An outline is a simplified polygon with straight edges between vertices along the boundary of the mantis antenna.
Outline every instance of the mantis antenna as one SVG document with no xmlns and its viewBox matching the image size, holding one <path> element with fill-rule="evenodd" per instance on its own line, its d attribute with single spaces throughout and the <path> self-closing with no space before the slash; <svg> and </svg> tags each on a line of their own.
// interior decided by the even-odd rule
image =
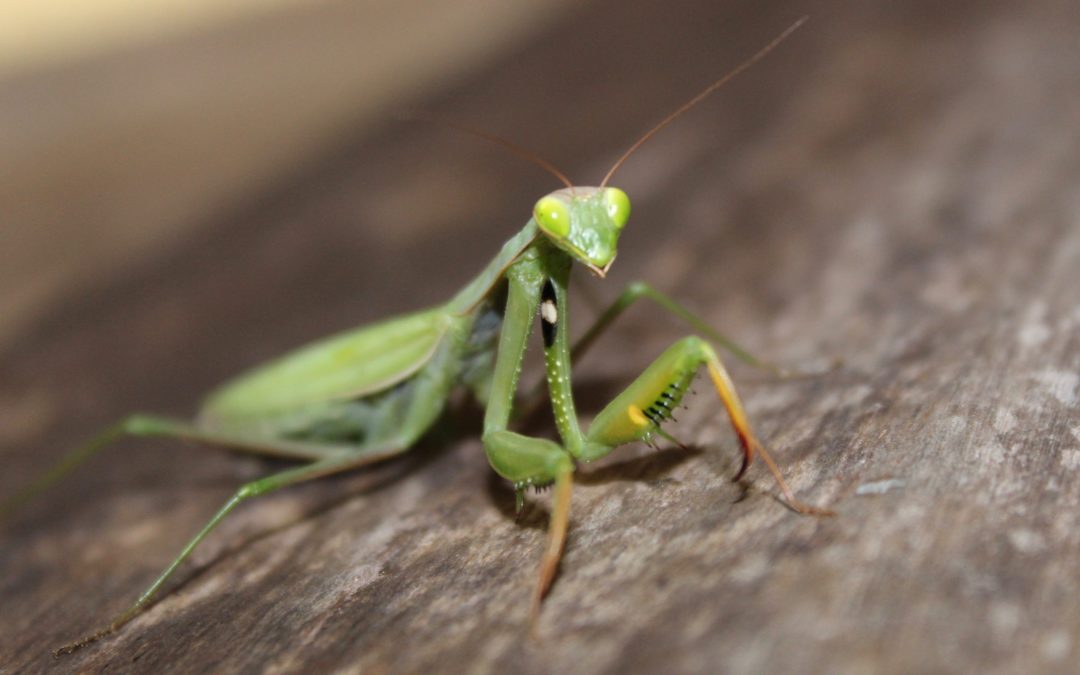
<svg viewBox="0 0 1080 675">
<path fill-rule="evenodd" d="M 574 186 L 564 173 L 548 161 L 535 153 L 504 138 L 484 131 L 422 113 L 408 113 L 403 119 L 414 119 L 437 123 L 458 131 L 499 145 L 507 149 L 516 155 L 540 167 L 560 181 L 572 191 Z"/>
<path fill-rule="evenodd" d="M 809 16 L 803 16 L 756 53 L 722 77 L 711 84 L 679 108 L 665 118 L 642 136 L 618 159 L 605 176 L 599 187 L 605 187 L 611 178 L 627 159 L 655 134 L 686 112 L 698 104 L 714 92 L 769 53 L 808 20 Z"/>
</svg>

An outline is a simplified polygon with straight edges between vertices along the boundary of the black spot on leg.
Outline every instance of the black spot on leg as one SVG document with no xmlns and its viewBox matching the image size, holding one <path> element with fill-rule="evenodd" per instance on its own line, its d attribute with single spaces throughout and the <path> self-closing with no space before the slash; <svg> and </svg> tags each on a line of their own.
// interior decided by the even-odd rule
<svg viewBox="0 0 1080 675">
<path fill-rule="evenodd" d="M 555 290 L 552 283 L 549 278 L 545 283 L 542 289 L 540 311 L 542 334 L 545 347 L 550 348 L 555 341 L 557 326 L 557 300 Z"/>
</svg>

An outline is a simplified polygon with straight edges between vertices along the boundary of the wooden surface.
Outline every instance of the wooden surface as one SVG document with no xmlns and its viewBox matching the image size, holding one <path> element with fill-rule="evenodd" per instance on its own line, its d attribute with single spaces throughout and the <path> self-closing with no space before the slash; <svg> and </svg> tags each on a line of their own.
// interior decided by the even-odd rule
<svg viewBox="0 0 1080 675">
<path fill-rule="evenodd" d="M 734 369 L 752 418 L 800 496 L 840 512 L 833 520 L 798 517 L 776 502 L 774 485 L 759 466 L 741 486 L 729 482 L 737 463 L 736 442 L 703 380 L 675 431 L 694 451 L 627 449 L 579 474 L 568 550 L 540 622 L 540 643 L 525 639 L 527 601 L 546 526 L 546 497 L 516 525 L 510 492 L 489 470 L 475 434 L 480 413 L 456 404 L 445 428 L 402 459 L 367 472 L 306 485 L 247 505 L 204 544 L 161 602 L 118 634 L 59 662 L 49 652 L 124 609 L 238 484 L 280 465 L 178 443 L 128 441 L 3 525 L 0 555 L 0 668 L 5 672 L 80 671 L 467 672 L 1072 672 L 1080 654 L 1080 343 L 1080 60 L 1075 3 L 912 2 L 883 5 L 700 2 L 695 9 L 615 0 L 590 5 L 466 84 L 429 101 L 428 109 L 534 146 L 582 183 L 593 182 L 643 129 L 806 11 L 813 21 L 776 54 L 644 148 L 614 181 L 631 193 L 635 209 L 610 280 L 583 286 L 606 298 L 631 279 L 644 278 L 684 299 L 743 342 L 785 363 L 815 366 L 841 355 L 843 368 L 816 378 L 776 382 L 741 366 Z M 80 294 L 5 352 L 0 366 L 1 494 L 9 494 L 72 445 L 134 408 L 184 415 L 218 380 L 310 338 L 447 297 L 520 226 L 532 201 L 554 185 L 533 167 L 436 128 L 389 122 L 378 132 L 341 140 L 338 152 L 212 222 L 169 254 Z M 652 310 L 638 307 L 577 372 L 579 407 L 595 412 L 685 328 Z M 580 331 L 590 311 L 579 302 L 573 324 Z"/>
</svg>

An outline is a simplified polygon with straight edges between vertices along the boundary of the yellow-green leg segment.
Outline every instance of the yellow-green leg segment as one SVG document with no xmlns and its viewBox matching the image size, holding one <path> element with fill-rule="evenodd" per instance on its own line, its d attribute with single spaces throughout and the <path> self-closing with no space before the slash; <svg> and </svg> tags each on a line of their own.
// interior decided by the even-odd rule
<svg viewBox="0 0 1080 675">
<path fill-rule="evenodd" d="M 775 463 L 755 436 L 730 377 L 712 346 L 698 336 L 689 336 L 676 342 L 649 366 L 641 375 L 598 414 L 587 432 L 584 459 L 591 460 L 603 456 L 617 446 L 635 441 L 650 441 L 680 402 L 698 370 L 704 365 L 740 440 L 743 452 L 743 464 L 734 479 L 740 479 L 750 466 L 755 455 L 760 455 L 775 478 L 787 504 L 798 513 L 829 516 L 831 512 L 805 504 L 796 499 Z"/>
</svg>

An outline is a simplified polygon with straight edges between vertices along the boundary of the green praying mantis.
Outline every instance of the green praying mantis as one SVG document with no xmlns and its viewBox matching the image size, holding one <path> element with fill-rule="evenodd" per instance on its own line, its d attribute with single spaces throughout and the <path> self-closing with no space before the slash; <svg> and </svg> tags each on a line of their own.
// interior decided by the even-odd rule
<svg viewBox="0 0 1080 675">
<path fill-rule="evenodd" d="M 67 456 L 52 470 L 0 508 L 1 517 L 115 441 L 125 436 L 187 439 L 244 452 L 296 461 L 300 465 L 241 486 L 126 611 L 95 633 L 57 651 L 68 653 L 115 631 L 143 611 L 193 550 L 242 502 L 286 487 L 385 460 L 408 450 L 438 419 L 453 389 L 466 387 L 485 408 L 482 441 L 488 460 L 498 474 L 513 483 L 519 514 L 527 487 L 554 486 L 547 542 L 531 597 L 530 620 L 532 624 L 553 581 L 566 539 L 575 466 L 602 458 L 621 445 L 663 438 L 676 442 L 663 428 L 698 372 L 704 367 L 741 442 L 742 464 L 735 478 L 742 478 L 757 454 L 766 462 L 788 506 L 799 513 L 825 515 L 830 512 L 798 502 L 753 430 L 715 344 L 754 365 L 764 365 L 668 296 L 641 282 L 631 284 L 572 348 L 568 330 L 568 284 L 575 261 L 602 279 L 611 267 L 632 208 L 625 192 L 607 184 L 621 165 L 650 137 L 766 54 L 803 23 L 803 17 L 758 52 L 649 130 L 618 159 L 597 187 L 576 186 L 553 165 L 500 138 L 464 129 L 502 144 L 540 165 L 566 186 L 537 200 L 527 225 L 508 240 L 482 271 L 444 304 L 326 338 L 241 375 L 210 394 L 193 422 L 141 414 L 126 418 Z M 577 418 L 571 384 L 571 366 L 627 306 L 644 297 L 692 325 L 699 334 L 677 340 L 583 429 Z M 560 442 L 520 434 L 509 429 L 527 340 L 537 315 L 542 332 L 546 380 Z"/>
</svg>

